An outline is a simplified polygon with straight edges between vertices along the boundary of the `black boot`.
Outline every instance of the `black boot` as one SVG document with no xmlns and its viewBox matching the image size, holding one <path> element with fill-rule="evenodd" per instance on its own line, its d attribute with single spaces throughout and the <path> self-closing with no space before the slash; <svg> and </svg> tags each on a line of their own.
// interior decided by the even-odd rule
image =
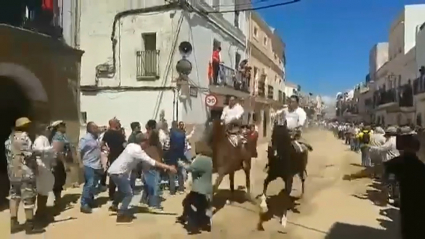
<svg viewBox="0 0 425 239">
<path fill-rule="evenodd" d="M 61 192 L 63 191 L 54 191 L 55 200 L 54 202 L 54 206 L 56 206 L 56 207 L 60 205 L 62 197 L 61 196 Z"/>
<path fill-rule="evenodd" d="M 17 233 L 22 229 L 20 224 L 19 223 L 17 218 L 16 217 L 12 217 L 10 222 L 11 234 Z"/>
<path fill-rule="evenodd" d="M 28 235 L 36 234 L 40 234 L 45 232 L 45 230 L 41 228 L 37 228 L 34 224 L 34 221 L 32 220 L 27 220 L 25 224 L 25 233 Z"/>
</svg>

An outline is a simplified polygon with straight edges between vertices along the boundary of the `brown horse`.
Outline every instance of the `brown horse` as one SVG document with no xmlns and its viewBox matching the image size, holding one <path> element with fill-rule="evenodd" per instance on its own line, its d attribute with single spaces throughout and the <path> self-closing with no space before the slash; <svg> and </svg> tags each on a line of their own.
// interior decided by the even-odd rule
<svg viewBox="0 0 425 239">
<path fill-rule="evenodd" d="M 219 186 L 223 180 L 224 176 L 229 175 L 231 193 L 234 194 L 234 176 L 236 171 L 243 169 L 246 177 L 246 185 L 248 198 L 250 198 L 250 175 L 252 147 L 255 147 L 255 143 L 252 139 L 248 138 L 246 143 L 235 147 L 229 140 L 226 132 L 225 125 L 221 124 L 220 120 L 214 120 L 211 126 L 207 130 L 206 134 L 210 136 L 209 142 L 213 152 L 213 162 L 214 172 L 219 173 L 213 188 L 213 193 L 217 192 Z"/>
<path fill-rule="evenodd" d="M 307 172 L 306 169 L 308 161 L 308 152 L 313 150 L 310 145 L 304 144 L 305 148 L 302 152 L 296 150 L 293 145 L 293 138 L 290 131 L 289 132 L 286 123 L 282 126 L 275 126 L 273 130 L 272 141 L 272 146 L 268 148 L 268 170 L 266 179 L 264 180 L 263 189 L 263 194 L 260 195 L 261 201 L 260 208 L 261 206 L 260 220 L 257 226 L 259 230 L 263 230 L 262 224 L 263 222 L 263 214 L 267 212 L 266 193 L 268 184 L 278 178 L 282 178 L 285 184 L 285 189 L 286 197 L 289 198 L 292 190 L 294 176 L 298 175 L 302 183 L 302 192 L 300 198 L 302 197 L 305 191 L 305 187 L 304 183 Z M 285 227 L 287 222 L 287 207 L 283 212 L 281 219 L 281 225 Z M 275 156 L 275 148 L 277 152 Z"/>
</svg>

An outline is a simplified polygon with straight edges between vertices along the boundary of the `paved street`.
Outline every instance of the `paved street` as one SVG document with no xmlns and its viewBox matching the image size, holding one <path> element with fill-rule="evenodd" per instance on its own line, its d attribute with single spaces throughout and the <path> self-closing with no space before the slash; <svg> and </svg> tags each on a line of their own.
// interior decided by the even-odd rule
<svg viewBox="0 0 425 239">
<path fill-rule="evenodd" d="M 213 232 L 205 233 L 193 238 L 279 238 L 302 239 L 333 239 L 340 238 L 389 239 L 396 238 L 394 223 L 386 216 L 380 214 L 388 213 L 392 216 L 397 213 L 394 209 L 377 207 L 364 195 L 372 181 L 366 179 L 349 182 L 341 180 L 344 174 L 356 171 L 358 167 L 350 164 L 358 163 L 360 156 L 348 150 L 342 142 L 335 139 L 331 133 L 323 131 L 313 131 L 305 134 L 306 140 L 311 143 L 314 149 L 310 156 L 308 168 L 308 179 L 306 183 L 306 195 L 297 208 L 300 213 L 288 213 L 288 225 L 286 229 L 281 228 L 277 218 L 272 219 L 264 224 L 265 232 L 256 232 L 256 227 L 258 207 L 246 202 L 235 202 L 227 205 L 223 197 L 216 200 L 222 202 L 223 208 L 218 211 L 213 220 Z M 115 225 L 115 217 L 111 216 L 107 209 L 109 205 L 106 201 L 106 194 L 101 194 L 97 201 L 105 204 L 91 215 L 80 214 L 78 203 L 72 208 L 65 211 L 57 218 L 58 222 L 50 224 L 45 235 L 27 237 L 23 234 L 16 234 L 11 238 L 59 238 L 63 239 L 72 238 L 125 238 L 129 239 L 150 238 L 187 238 L 186 234 L 180 225 L 174 223 L 175 215 L 155 215 L 144 213 L 137 213 L 137 219 L 130 225 Z M 253 161 L 252 179 L 252 187 L 253 195 L 257 195 L 262 189 L 262 183 L 264 178 L 265 152 L 266 145 L 261 145 L 259 149 L 260 157 Z M 181 213 L 182 195 L 173 196 L 165 195 L 164 207 L 167 212 Z M 0 223 L 1 235 L 6 235 L 8 228 L 8 209 L 0 213 Z M 278 180 L 269 185 L 268 195 L 273 196 L 283 187 L 283 183 Z M 68 189 L 66 195 L 70 199 L 77 200 L 82 189 Z M 245 185 L 244 172 L 238 172 L 236 179 L 236 187 Z M 298 195 L 300 186 L 297 180 L 292 195 Z M 226 177 L 221 187 L 228 190 L 228 182 Z M 135 206 L 140 198 L 140 194 L 133 201 Z M 21 213 L 21 222 L 24 214 Z"/>
</svg>

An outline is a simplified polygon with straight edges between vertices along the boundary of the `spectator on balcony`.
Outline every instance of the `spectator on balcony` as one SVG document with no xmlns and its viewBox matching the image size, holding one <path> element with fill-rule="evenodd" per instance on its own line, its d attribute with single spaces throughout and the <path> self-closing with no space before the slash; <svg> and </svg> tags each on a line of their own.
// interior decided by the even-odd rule
<svg viewBox="0 0 425 239">
<path fill-rule="evenodd" d="M 220 51 L 221 53 L 221 47 L 216 47 L 218 48 L 214 49 L 212 56 L 212 63 L 213 79 L 213 83 L 214 85 L 218 85 L 218 79 L 220 67 L 221 57 Z"/>
</svg>

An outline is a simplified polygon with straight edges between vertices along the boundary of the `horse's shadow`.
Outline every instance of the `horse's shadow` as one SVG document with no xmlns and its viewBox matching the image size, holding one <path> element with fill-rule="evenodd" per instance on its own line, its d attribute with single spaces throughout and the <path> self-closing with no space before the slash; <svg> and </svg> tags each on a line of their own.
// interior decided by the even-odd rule
<svg viewBox="0 0 425 239">
<path fill-rule="evenodd" d="M 232 194 L 231 190 L 227 189 L 219 189 L 215 194 L 213 197 L 212 205 L 215 209 L 214 214 L 218 212 L 220 210 L 226 205 L 228 201 L 231 203 L 237 203 L 242 204 L 250 201 L 248 197 L 246 191 L 245 191 L 240 188 L 237 188 Z"/>
<path fill-rule="evenodd" d="M 282 189 L 278 194 L 268 197 L 266 201 L 268 209 L 266 212 L 260 213 L 261 221 L 264 222 L 271 220 L 271 219 L 276 217 L 280 219 L 285 212 L 290 211 L 291 211 L 298 214 L 301 212 L 296 208 L 301 204 L 297 201 L 301 199 L 299 197 L 289 196 L 285 190 L 286 189 Z"/>
</svg>

